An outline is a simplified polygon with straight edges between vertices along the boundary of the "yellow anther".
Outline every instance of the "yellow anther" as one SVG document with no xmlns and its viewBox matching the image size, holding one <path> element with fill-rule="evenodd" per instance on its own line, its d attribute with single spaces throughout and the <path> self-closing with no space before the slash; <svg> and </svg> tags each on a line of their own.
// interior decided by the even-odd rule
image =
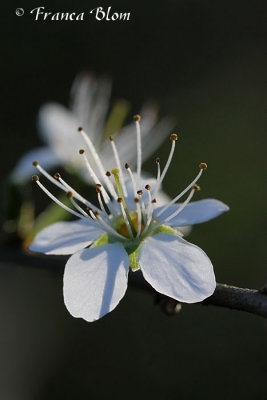
<svg viewBox="0 0 267 400">
<path fill-rule="evenodd" d="M 136 116 L 135 114 L 133 118 L 135 122 L 139 122 L 141 120 L 141 116 L 138 114 L 136 114 Z"/>
<path fill-rule="evenodd" d="M 178 139 L 178 138 L 177 134 L 174 134 L 174 133 L 170 135 L 170 139 L 173 141 L 177 141 Z"/>
<path fill-rule="evenodd" d="M 32 180 L 37 181 L 39 181 L 39 177 L 37 175 L 33 175 L 35 176 L 32 176 Z"/>
<path fill-rule="evenodd" d="M 199 168 L 204 170 L 207 169 L 207 164 L 203 162 L 199 164 Z"/>
<path fill-rule="evenodd" d="M 39 164 L 39 162 L 37 161 L 33 161 L 32 164 L 34 167 L 38 166 Z"/>
<path fill-rule="evenodd" d="M 200 186 L 196 184 L 195 183 L 192 187 L 192 189 L 197 190 L 195 191 L 200 191 Z"/>
<path fill-rule="evenodd" d="M 69 198 L 73 198 L 73 193 L 70 191 L 67 192 L 67 197 Z"/>
<path fill-rule="evenodd" d="M 58 179 L 62 176 L 58 173 L 55 173 L 54 176 L 55 179 Z"/>
<path fill-rule="evenodd" d="M 146 190 L 151 190 L 151 187 L 148 183 L 145 187 Z"/>
<path fill-rule="evenodd" d="M 137 193 L 138 195 L 142 195 L 143 193 L 143 191 L 142 190 L 138 190 Z"/>
</svg>

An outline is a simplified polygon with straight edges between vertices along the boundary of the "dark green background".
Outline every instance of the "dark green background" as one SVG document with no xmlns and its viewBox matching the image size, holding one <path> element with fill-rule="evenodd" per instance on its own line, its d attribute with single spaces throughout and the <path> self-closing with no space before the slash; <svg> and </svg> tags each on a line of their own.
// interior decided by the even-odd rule
<svg viewBox="0 0 267 400">
<path fill-rule="evenodd" d="M 180 140 L 175 159 L 165 181 L 165 190 L 172 196 L 194 175 L 198 162 L 205 161 L 209 166 L 202 180 L 199 198 L 212 197 L 220 199 L 231 207 L 231 211 L 218 219 L 194 228 L 189 240 L 203 248 L 212 259 L 218 281 L 245 287 L 260 288 L 266 281 L 264 226 L 266 189 L 264 161 L 266 153 L 266 1 L 181 0 L 149 1 L 79 1 L 75 3 L 69 1 L 39 2 L 21 0 L 2 4 L 3 25 L 1 59 L 1 178 L 5 178 L 21 154 L 41 143 L 36 134 L 36 115 L 41 104 L 48 100 L 55 100 L 67 104 L 71 82 L 77 72 L 87 70 L 111 75 L 114 81 L 113 98 L 125 97 L 133 103 L 132 113 L 136 113 L 145 99 L 152 98 L 159 103 L 162 113 L 175 116 Z M 180 316 L 171 318 L 162 314 L 151 295 L 130 290 L 117 309 L 102 320 L 91 324 L 72 318 L 64 307 L 62 293 L 62 269 L 44 268 L 42 261 L 30 266 L 2 262 L 0 272 L 0 312 L 1 320 L 0 397 L 5 400 L 104 399 L 113 395 L 119 398 L 190 399 L 266 399 L 266 321 L 256 316 L 229 310 L 195 305 L 185 306 Z M 28 11 L 43 4 L 47 11 L 88 11 L 97 6 L 113 6 L 114 11 L 131 11 L 131 22 L 97 22 L 91 18 L 83 22 L 35 22 Z M 159 152 L 163 160 L 167 155 L 169 143 L 167 139 Z M 26 9 L 22 18 L 14 15 L 17 6 Z M 147 170 L 153 171 L 154 165 L 150 159 L 145 165 Z"/>
</svg>

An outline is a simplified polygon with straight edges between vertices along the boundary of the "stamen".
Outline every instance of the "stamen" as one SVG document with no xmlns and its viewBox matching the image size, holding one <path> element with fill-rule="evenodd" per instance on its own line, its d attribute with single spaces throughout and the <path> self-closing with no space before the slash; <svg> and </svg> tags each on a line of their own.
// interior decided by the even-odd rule
<svg viewBox="0 0 267 400">
<path fill-rule="evenodd" d="M 86 165 L 87 168 L 90 176 L 91 176 L 94 181 L 95 184 L 98 184 L 100 181 L 90 164 L 88 158 L 87 158 L 84 150 L 82 148 L 79 152 L 82 156 Z M 111 199 L 105 189 L 104 187 L 103 190 L 103 195 L 105 203 L 109 203 Z M 115 197 L 116 195 L 113 185 L 111 185 L 113 190 L 112 196 Z M 105 176 L 106 178 L 106 175 Z"/>
<path fill-rule="evenodd" d="M 41 189 L 46 193 L 48 197 L 50 197 L 53 201 L 64 209 L 77 217 L 88 221 L 88 217 L 84 217 L 84 216 L 71 209 L 65 205 L 65 204 L 60 201 L 51 193 L 45 188 L 39 180 L 39 177 L 35 175 L 32 179 L 36 182 Z"/>
<path fill-rule="evenodd" d="M 169 156 L 163 171 L 159 180 L 159 184 L 157 188 L 158 191 L 159 186 L 162 182 L 166 174 L 171 163 L 175 148 L 175 144 L 178 138 L 179 137 L 175 134 L 172 134 L 170 137 L 171 141 L 172 139 L 172 144 Z M 154 193 L 156 194 L 156 190 Z"/>
<path fill-rule="evenodd" d="M 107 179 L 103 165 L 90 138 L 85 132 L 82 127 L 78 127 L 78 132 L 80 132 L 87 145 L 96 164 L 99 169 L 103 179 L 105 182 L 110 192 L 113 196 L 114 198 L 117 196 L 115 195 L 113 186 L 109 180 Z"/>
<path fill-rule="evenodd" d="M 190 201 L 192 198 L 194 194 L 198 189 L 197 189 L 194 187 L 193 187 L 189 195 L 182 205 L 173 213 L 164 220 L 154 226 L 151 230 L 152 231 L 156 229 L 160 226 L 163 225 L 167 222 L 174 218 L 176 216 L 183 211 L 183 210 Z"/>
<path fill-rule="evenodd" d="M 141 135 L 140 122 L 141 118 L 138 114 L 134 116 L 134 120 L 136 124 L 137 143 L 137 175 L 139 179 L 141 173 L 142 157 L 141 137 Z"/>
<path fill-rule="evenodd" d="M 139 237 L 141 233 L 142 223 L 142 219 L 141 208 L 139 204 L 140 199 L 136 197 L 135 196 L 134 201 L 136 204 L 137 213 L 138 223 L 138 227 L 136 237 L 137 238 Z"/>
<path fill-rule="evenodd" d="M 67 196 L 71 202 L 74 207 L 83 215 L 88 219 L 90 218 L 88 214 L 81 208 L 73 198 L 73 193 L 68 191 Z"/>
<path fill-rule="evenodd" d="M 125 167 L 127 170 L 130 176 L 132 183 L 134 193 L 136 193 L 137 192 L 135 179 L 130 167 L 130 165 L 131 164 L 127 163 L 126 162 Z"/>
<path fill-rule="evenodd" d="M 54 184 L 65 191 L 66 191 L 59 182 L 55 179 L 40 165 L 38 161 L 33 161 L 32 164 L 35 167 L 49 180 Z"/>
<path fill-rule="evenodd" d="M 151 188 L 150 185 L 146 185 L 145 187 L 148 192 L 149 201 L 148 204 L 147 208 L 146 213 L 147 218 L 145 227 L 142 233 L 143 234 L 145 234 L 147 231 L 150 225 L 152 218 L 153 214 L 154 204 L 152 201 L 151 192 L 150 193 Z"/>
<path fill-rule="evenodd" d="M 82 202 L 83 204 L 88 205 L 92 205 L 90 202 L 83 197 L 70 186 L 62 179 L 59 173 L 55 173 L 53 178 L 37 161 L 34 161 L 33 164 L 47 179 L 58 187 L 62 190 L 66 192 L 71 191 L 76 199 Z"/>
<path fill-rule="evenodd" d="M 111 143 L 114 156 L 117 167 L 121 172 L 122 170 L 121 165 L 121 164 L 118 153 L 116 145 L 114 141 L 113 135 L 109 137 Z M 124 195 L 126 196 L 128 195 L 126 187 L 124 180 L 123 172 L 122 172 L 121 177 L 121 182 Z"/>
<path fill-rule="evenodd" d="M 101 209 L 108 219 L 108 215 L 106 210 L 102 201 L 101 195 L 103 196 L 101 189 L 101 185 L 99 184 L 96 185 L 96 190 L 98 198 L 98 201 Z M 110 209 L 109 210 L 111 213 Z"/>
<path fill-rule="evenodd" d="M 159 216 L 165 212 L 170 206 L 178 201 L 187 191 L 191 189 L 194 185 L 200 178 L 203 172 L 204 168 L 201 168 L 195 179 L 178 195 L 169 203 L 158 213 L 158 217 Z M 207 165 L 206 163 L 205 165 Z"/>
<path fill-rule="evenodd" d="M 123 199 L 122 204 L 126 214 L 128 220 L 131 228 L 132 233 L 133 232 L 135 232 L 135 228 L 134 227 L 128 210 L 124 197 L 120 181 L 119 176 L 119 169 L 115 168 L 110 172 L 114 175 L 114 177 L 116 184 L 119 197 Z"/>
<path fill-rule="evenodd" d="M 84 205 L 89 206 L 93 206 L 92 203 L 87 200 L 82 196 L 66 182 L 63 180 L 59 173 L 56 173 L 54 176 L 61 184 L 64 188 L 65 192 L 66 191 L 72 192 L 73 196 L 74 197 L 78 200 L 82 202 Z"/>
<path fill-rule="evenodd" d="M 146 211 L 145 204 L 142 197 L 143 193 L 143 191 L 142 190 L 138 190 L 136 193 L 138 194 L 141 204 L 141 208 L 144 220 L 146 220 Z"/>
</svg>

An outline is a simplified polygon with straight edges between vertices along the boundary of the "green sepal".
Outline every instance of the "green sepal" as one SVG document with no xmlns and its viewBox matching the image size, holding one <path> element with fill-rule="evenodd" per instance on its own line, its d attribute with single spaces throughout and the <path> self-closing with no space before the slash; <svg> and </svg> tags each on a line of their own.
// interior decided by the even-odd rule
<svg viewBox="0 0 267 400">
<path fill-rule="evenodd" d="M 129 265 L 133 271 L 140 269 L 138 262 L 139 249 L 140 249 L 145 239 L 141 240 L 121 240 L 117 238 L 106 233 L 105 233 L 90 247 L 97 247 L 106 244 L 118 242 L 122 243 L 129 257 Z M 169 233 L 178 236 L 182 236 L 177 231 L 166 225 L 162 225 L 150 234 L 147 236 L 152 236 L 161 233 Z"/>
<path fill-rule="evenodd" d="M 91 245 L 91 248 L 97 247 L 102 245 L 110 243 L 110 239 L 108 234 L 106 233 L 105 232 L 102 236 Z"/>
</svg>

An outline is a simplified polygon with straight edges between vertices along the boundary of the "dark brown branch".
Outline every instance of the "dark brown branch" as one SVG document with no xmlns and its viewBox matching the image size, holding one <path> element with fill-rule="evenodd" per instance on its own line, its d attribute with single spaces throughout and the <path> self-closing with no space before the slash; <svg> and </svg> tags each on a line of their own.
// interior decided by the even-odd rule
<svg viewBox="0 0 267 400">
<path fill-rule="evenodd" d="M 267 291 L 265 286 L 260 290 L 254 290 L 245 288 L 241 288 L 229 285 L 217 283 L 216 289 L 213 295 L 204 301 L 203 304 L 212 305 L 238 310 L 245 311 L 265 317 L 267 317 Z"/>
<path fill-rule="evenodd" d="M 211 305 L 249 312 L 260 316 L 267 317 L 267 286 L 265 286 L 260 290 L 246 289 L 224 284 L 217 283 L 216 289 L 213 295 L 200 304 L 207 305 Z M 52 268 L 58 271 L 63 271 L 64 266 L 68 257 L 29 255 L 17 250 L 8 251 L 1 249 L 0 261 L 5 262 L 10 262 L 25 266 L 28 266 L 36 268 Z M 155 293 L 153 289 L 143 278 L 142 273 L 139 271 L 129 275 L 129 284 L 131 287 Z M 165 296 L 157 295 L 160 304 L 166 313 L 174 315 L 180 311 L 181 307 L 180 303 Z"/>
<path fill-rule="evenodd" d="M 230 285 L 217 283 L 214 294 L 202 302 L 203 305 L 211 305 L 229 308 L 231 309 L 249 312 L 267 318 L 267 286 L 264 286 L 261 290 L 247 289 L 237 287 Z M 165 296 L 160 296 L 159 302 L 167 314 L 178 314 L 181 309 L 180 303 Z M 132 285 L 145 290 L 153 290 L 144 280 L 139 272 L 131 275 L 131 281 Z"/>
</svg>

